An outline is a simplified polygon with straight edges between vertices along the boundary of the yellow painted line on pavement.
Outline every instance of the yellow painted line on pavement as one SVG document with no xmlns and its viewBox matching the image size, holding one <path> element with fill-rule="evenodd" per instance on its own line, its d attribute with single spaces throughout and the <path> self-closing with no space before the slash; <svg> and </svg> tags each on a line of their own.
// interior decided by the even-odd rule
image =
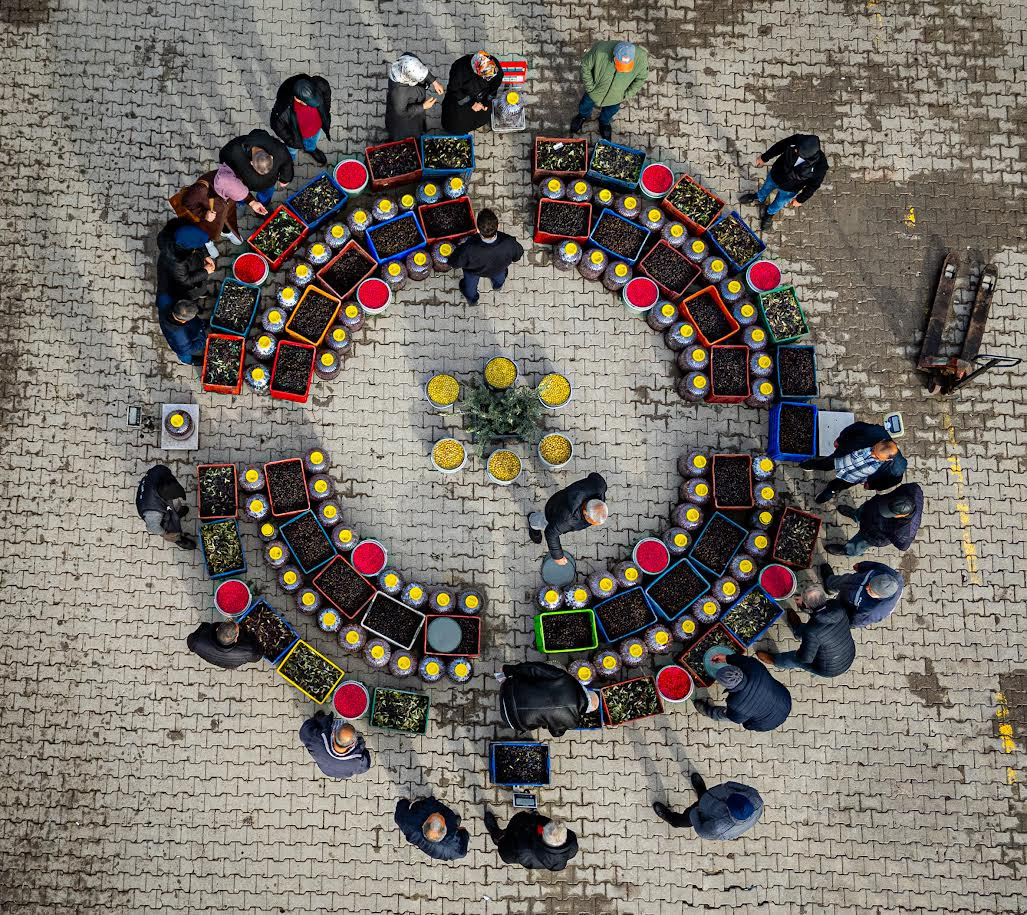
<svg viewBox="0 0 1027 915">
<path fill-rule="evenodd" d="M 1011 754 L 1015 752 L 1015 737 L 1013 725 L 1008 721 L 1009 715 L 1008 703 L 1003 692 L 995 692 L 995 699 L 997 707 L 995 715 L 996 719 L 999 723 L 998 729 L 1000 745 L 1004 753 Z M 1014 785 L 1018 779 L 1018 774 L 1015 767 L 1006 765 L 1006 777 L 1007 785 Z"/>
<path fill-rule="evenodd" d="M 961 544 L 970 584 L 982 585 L 978 569 L 978 557 L 972 534 L 970 506 L 966 498 L 966 482 L 959 456 L 959 448 L 951 416 L 947 409 L 942 411 L 942 420 L 945 428 L 948 444 L 947 458 L 955 494 L 957 512 L 961 528 Z"/>
</svg>

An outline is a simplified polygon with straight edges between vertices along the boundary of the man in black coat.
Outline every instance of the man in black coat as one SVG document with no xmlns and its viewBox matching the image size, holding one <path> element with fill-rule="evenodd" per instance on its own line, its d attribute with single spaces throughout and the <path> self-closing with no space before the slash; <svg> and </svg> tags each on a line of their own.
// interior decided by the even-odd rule
<svg viewBox="0 0 1027 915">
<path fill-rule="evenodd" d="M 331 778 L 346 779 L 367 772 L 371 766 L 371 756 L 362 737 L 351 724 L 319 710 L 302 724 L 299 734 L 300 739 L 323 774 Z"/>
<path fill-rule="evenodd" d="M 555 737 L 562 736 L 567 730 L 578 727 L 583 716 L 599 706 L 598 694 L 585 688 L 578 680 L 559 667 L 543 662 L 523 662 L 503 666 L 502 673 L 495 675 L 502 685 L 500 691 L 500 710 L 505 723 L 516 731 L 523 733 L 544 727 Z"/>
<path fill-rule="evenodd" d="M 587 477 L 572 484 L 557 492 L 547 501 L 544 512 L 532 512 L 529 516 L 529 534 L 534 543 L 541 543 L 544 535 L 552 558 L 558 565 L 565 565 L 567 560 L 562 549 L 561 535 L 566 533 L 604 524 L 608 518 L 608 508 L 605 501 L 607 488 L 606 480 L 599 474 L 594 472 Z"/>
<path fill-rule="evenodd" d="M 411 804 L 404 798 L 398 801 L 395 813 L 395 820 L 408 842 L 418 848 L 430 857 L 439 860 L 457 860 L 467 855 L 469 835 L 466 829 L 460 827 L 460 816 L 432 796 L 418 800 Z"/>
<path fill-rule="evenodd" d="M 726 708 L 714 705 L 706 699 L 699 699 L 693 703 L 697 711 L 716 721 L 728 719 L 751 731 L 771 731 L 782 725 L 790 713 L 792 704 L 790 694 L 786 687 L 774 679 L 761 662 L 753 658 L 737 654 L 714 654 L 711 659 L 712 664 L 719 667 L 716 671 L 716 679 L 728 693 Z"/>
<path fill-rule="evenodd" d="M 835 443 L 835 449 L 830 456 L 807 459 L 798 465 L 804 470 L 834 470 L 835 478 L 816 496 L 816 502 L 822 504 L 833 499 L 835 495 L 862 482 L 865 488 L 880 491 L 891 489 L 900 483 L 907 467 L 907 462 L 894 441 L 883 426 L 861 422 L 855 422 L 843 429 Z"/>
<path fill-rule="evenodd" d="M 828 162 L 820 146 L 819 138 L 814 135 L 795 134 L 776 143 L 754 161 L 757 166 L 766 166 L 772 160 L 776 160 L 758 192 L 743 194 L 740 198 L 741 204 L 759 202 L 764 207 L 761 219 L 761 231 L 767 232 L 771 227 L 774 215 L 786 206 L 800 207 L 809 200 L 821 185 L 828 171 Z M 773 191 L 777 192 L 773 201 L 766 206 L 768 198 Z"/>
<path fill-rule="evenodd" d="M 231 140 L 220 150 L 219 161 L 230 167 L 236 175 L 254 195 L 257 200 L 266 206 L 271 200 L 276 186 L 283 189 L 293 180 L 294 163 L 287 146 L 264 130 L 259 128 Z"/>
<path fill-rule="evenodd" d="M 479 302 L 478 286 L 481 277 L 489 277 L 494 290 L 498 291 L 506 281 L 510 264 L 520 260 L 524 253 L 521 245 L 511 236 L 498 230 L 498 218 L 492 210 L 484 209 L 478 215 L 477 222 L 478 236 L 470 238 L 458 247 L 448 262 L 454 267 L 463 269 L 463 275 L 459 287 L 466 300 L 473 305 Z"/>
<path fill-rule="evenodd" d="M 501 829 L 495 815 L 485 806 L 484 821 L 490 836 L 497 846 L 500 857 L 506 864 L 519 864 L 527 869 L 563 870 L 569 861 L 576 856 L 578 849 L 576 834 L 561 823 L 552 820 L 534 811 L 521 811 L 514 815 L 505 829 Z"/>
<path fill-rule="evenodd" d="M 331 89 L 324 77 L 299 74 L 284 81 L 279 88 L 270 119 L 270 125 L 277 136 L 285 143 L 292 158 L 295 159 L 300 148 L 308 152 L 315 161 L 322 166 L 327 163 L 327 155 L 317 147 L 322 135 L 330 140 L 331 106 Z"/>
<path fill-rule="evenodd" d="M 185 491 L 166 464 L 155 464 L 141 479 L 137 489 L 136 506 L 140 518 L 144 520 L 148 533 L 160 536 L 184 549 L 191 550 L 196 548 L 196 539 L 183 531 L 181 519 L 188 515 L 189 509 L 185 502 Z"/>
<path fill-rule="evenodd" d="M 765 664 L 783 669 L 800 668 L 822 677 L 836 677 L 848 671 L 856 657 L 856 647 L 851 631 L 848 613 L 840 601 L 830 600 L 823 606 L 811 611 L 810 621 L 802 624 L 800 615 L 794 610 L 787 611 L 787 622 L 792 633 L 801 643 L 797 650 L 785 652 L 756 651 L 756 657 Z"/>
<path fill-rule="evenodd" d="M 887 493 L 875 496 L 857 508 L 844 505 L 838 505 L 838 512 L 859 523 L 859 530 L 844 544 L 827 544 L 826 551 L 834 555 L 861 556 L 868 548 L 891 545 L 901 551 L 909 550 L 921 523 L 924 499 L 922 489 L 917 483 L 905 483 Z"/>
<path fill-rule="evenodd" d="M 209 288 L 209 277 L 215 268 L 214 259 L 206 254 L 205 249 L 208 237 L 204 231 L 187 219 L 176 218 L 169 221 L 158 234 L 157 285 L 156 305 L 159 324 L 168 344 L 183 364 L 192 365 L 201 361 L 207 335 L 207 323 L 200 318 L 195 304 Z"/>
<path fill-rule="evenodd" d="M 240 628 L 237 623 L 231 622 L 212 623 L 206 621 L 187 637 L 187 647 L 202 659 L 215 666 L 225 669 L 234 669 L 246 664 L 260 660 L 262 656 L 260 649 Z"/>
</svg>

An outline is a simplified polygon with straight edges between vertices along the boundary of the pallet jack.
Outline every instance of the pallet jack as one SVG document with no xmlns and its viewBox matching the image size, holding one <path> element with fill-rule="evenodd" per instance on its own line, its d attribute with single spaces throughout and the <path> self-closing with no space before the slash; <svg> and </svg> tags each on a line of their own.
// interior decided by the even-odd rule
<svg viewBox="0 0 1027 915">
<path fill-rule="evenodd" d="M 960 262 L 959 255 L 950 249 L 943 261 L 918 362 L 918 368 L 928 374 L 928 392 L 933 395 L 944 396 L 952 393 L 988 371 L 998 368 L 1011 368 L 1021 363 L 1021 358 L 979 353 L 998 276 L 996 265 L 989 263 L 984 266 L 979 277 L 960 354 L 952 357 L 941 355 L 942 337 L 950 316 Z"/>
</svg>

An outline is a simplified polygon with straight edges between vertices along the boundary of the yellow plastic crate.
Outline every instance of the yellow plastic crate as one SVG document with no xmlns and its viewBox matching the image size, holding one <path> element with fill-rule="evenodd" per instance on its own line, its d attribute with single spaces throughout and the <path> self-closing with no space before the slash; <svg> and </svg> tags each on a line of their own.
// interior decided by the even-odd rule
<svg viewBox="0 0 1027 915">
<path fill-rule="evenodd" d="M 344 671 L 324 655 L 317 651 L 304 640 L 298 640 L 286 654 L 276 668 L 281 677 L 310 699 L 319 705 L 328 700 L 344 676 Z M 298 651 L 305 652 L 316 657 L 338 672 L 338 676 L 322 697 L 318 697 L 311 694 L 289 677 L 283 671 L 293 654 Z"/>
</svg>

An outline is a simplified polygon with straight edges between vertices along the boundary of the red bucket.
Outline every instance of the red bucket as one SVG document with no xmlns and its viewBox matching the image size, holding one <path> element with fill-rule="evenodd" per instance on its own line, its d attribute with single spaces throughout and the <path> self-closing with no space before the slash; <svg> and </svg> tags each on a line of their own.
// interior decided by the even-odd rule
<svg viewBox="0 0 1027 915">
<path fill-rule="evenodd" d="M 229 579 L 219 584 L 214 595 L 215 606 L 221 613 L 229 617 L 236 617 L 249 607 L 251 600 L 251 591 L 245 583 L 237 579 Z"/>
<path fill-rule="evenodd" d="M 640 187 L 645 195 L 653 199 L 661 199 L 672 189 L 675 180 L 673 173 L 669 167 L 662 163 L 656 163 L 648 164 L 643 170 L 640 177 Z"/>
<path fill-rule="evenodd" d="M 366 715 L 370 704 L 369 692 L 364 684 L 354 680 L 344 680 L 337 688 L 333 695 L 333 706 L 337 714 L 342 718 L 348 720 L 358 720 Z"/>
<path fill-rule="evenodd" d="M 270 266 L 267 260 L 261 255 L 251 252 L 247 252 L 238 256 L 233 264 L 233 274 L 238 281 L 255 286 L 261 285 L 267 281 L 270 273 Z"/>
<path fill-rule="evenodd" d="M 770 597 L 776 600 L 783 600 L 791 597 L 795 594 L 797 587 L 797 581 L 794 573 L 791 569 L 779 564 L 771 564 L 762 570 L 759 577 L 759 584 L 767 593 Z"/>
<path fill-rule="evenodd" d="M 694 691 L 694 683 L 690 674 L 683 668 L 675 664 L 669 664 L 659 671 L 656 678 L 656 686 L 660 695 L 666 702 L 677 703 L 685 701 L 691 697 Z"/>
<path fill-rule="evenodd" d="M 747 268 L 745 276 L 746 283 L 753 292 L 760 293 L 766 293 L 778 288 L 781 284 L 782 275 L 780 269 L 773 261 L 765 260 L 758 260 Z"/>
<path fill-rule="evenodd" d="M 383 281 L 376 278 L 370 278 L 362 281 L 357 288 L 356 297 L 359 304 L 369 314 L 378 314 L 384 311 L 391 301 L 392 297 L 392 289 Z"/>
<path fill-rule="evenodd" d="M 350 563 L 358 573 L 366 577 L 375 577 L 384 569 L 387 562 L 387 550 L 379 541 L 372 539 L 366 539 L 357 544 L 354 548 L 350 558 Z"/>
<path fill-rule="evenodd" d="M 341 189 L 351 196 L 361 193 L 366 187 L 369 180 L 369 174 L 366 166 L 357 159 L 347 159 L 340 162 L 334 170 L 335 181 Z"/>
<path fill-rule="evenodd" d="M 632 556 L 635 563 L 644 573 L 651 575 L 659 575 L 667 569 L 670 563 L 670 554 L 667 547 L 660 538 L 648 537 L 639 541 L 634 548 Z"/>
<path fill-rule="evenodd" d="M 660 290 L 656 283 L 648 277 L 635 277 L 622 288 L 622 297 L 625 304 L 630 311 L 640 314 L 647 312 L 659 302 Z"/>
</svg>

